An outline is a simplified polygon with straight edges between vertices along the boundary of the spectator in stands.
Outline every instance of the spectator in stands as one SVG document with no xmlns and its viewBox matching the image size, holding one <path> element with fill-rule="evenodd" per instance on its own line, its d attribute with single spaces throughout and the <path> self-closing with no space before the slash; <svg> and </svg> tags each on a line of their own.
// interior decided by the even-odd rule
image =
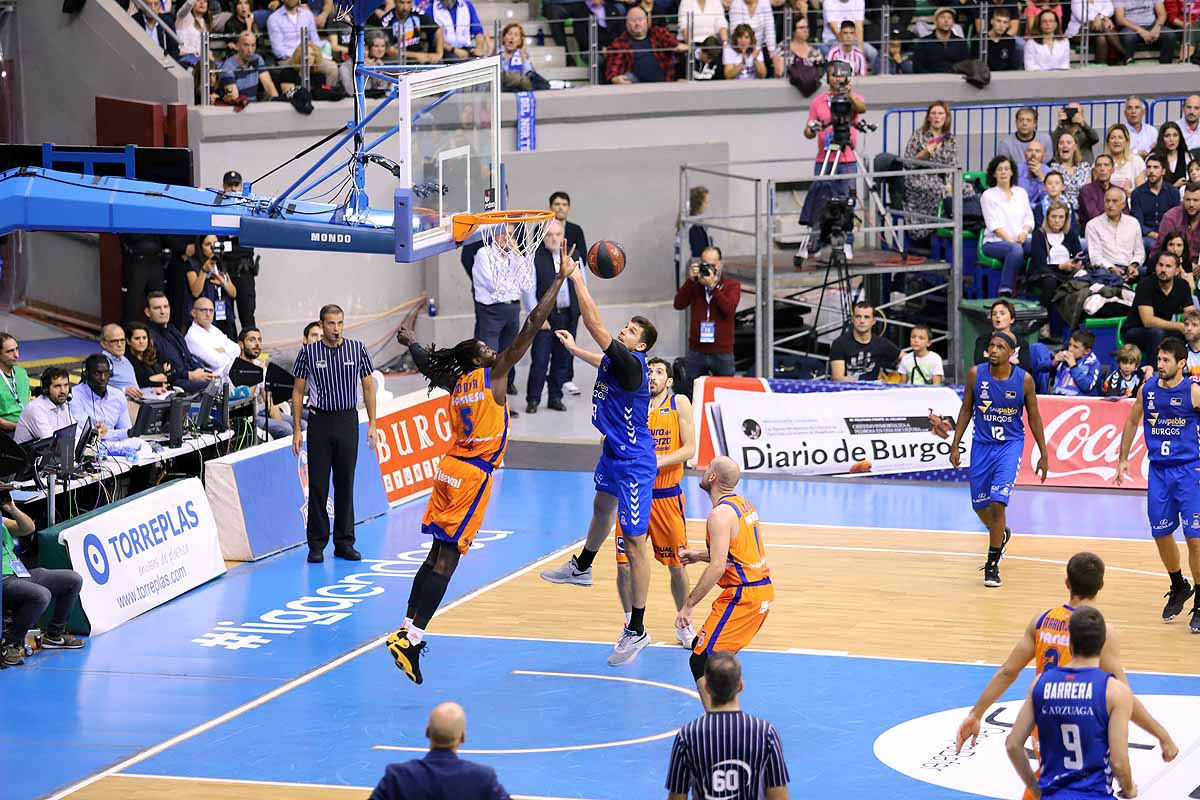
<svg viewBox="0 0 1200 800">
<path fill-rule="evenodd" d="M 508 224 L 504 231 L 496 235 L 495 242 L 479 249 L 475 255 L 472 270 L 472 290 L 475 312 L 474 338 L 487 344 L 496 352 L 504 351 L 516 338 L 520 325 L 520 301 L 523 293 L 533 288 L 535 280 L 532 262 L 515 251 L 513 226 Z M 510 394 L 517 394 L 515 375 L 508 382 Z"/>
<path fill-rule="evenodd" d="M 1165 182 L 1163 161 L 1157 154 L 1151 153 L 1146 159 L 1145 182 L 1133 190 L 1131 197 L 1131 213 L 1141 227 L 1144 247 L 1148 253 L 1152 250 L 1159 235 L 1158 230 L 1164 216 L 1170 209 L 1180 204 L 1181 198 L 1178 189 Z"/>
<path fill-rule="evenodd" d="M 1146 373 L 1150 368 L 1140 369 L 1139 365 L 1141 358 L 1141 352 L 1136 345 L 1126 343 L 1119 348 L 1116 355 L 1117 369 L 1112 371 L 1105 379 L 1102 388 L 1101 395 L 1107 397 L 1136 397 L 1138 391 L 1146 379 Z"/>
<path fill-rule="evenodd" d="M 1054 150 L 1055 156 L 1050 165 L 1051 170 L 1063 176 L 1064 184 L 1063 197 L 1078 219 L 1078 198 L 1082 188 L 1092 180 L 1092 163 L 1082 160 L 1076 139 L 1070 132 L 1062 132 L 1054 137 L 1055 146 Z"/>
<path fill-rule="evenodd" d="M 503 91 L 533 91 L 532 75 L 536 74 L 531 60 L 525 46 L 525 33 L 521 24 L 513 22 L 506 25 L 502 31 L 500 39 L 501 48 L 499 52 L 501 59 L 501 85 Z"/>
<path fill-rule="evenodd" d="M 213 323 L 214 303 L 208 297 L 198 297 L 194 302 L 191 312 L 193 323 L 188 329 L 185 340 L 191 353 L 206 367 L 217 376 L 225 377 L 234 360 L 238 357 L 240 350 L 238 344 L 230 339 Z"/>
<path fill-rule="evenodd" d="M 202 32 L 211 32 L 212 15 L 209 6 L 209 0 L 185 0 L 179 8 L 175 20 L 175 31 L 179 41 L 179 63 L 188 68 L 194 68 L 200 59 L 202 43 Z"/>
<path fill-rule="evenodd" d="M 791 63 L 797 60 L 805 64 L 815 64 L 821 57 L 819 52 L 809 42 L 810 29 L 808 19 L 802 15 L 795 19 L 791 38 L 787 43 L 786 47 L 781 45 L 780 50 L 774 57 L 774 69 L 777 76 L 786 75 Z"/>
<path fill-rule="evenodd" d="M 1200 182 L 1200 160 L 1194 159 L 1188 162 L 1187 171 L 1188 182 Z"/>
<path fill-rule="evenodd" d="M 870 71 L 867 59 L 862 49 L 856 46 L 856 33 L 857 27 L 854 22 L 847 20 L 842 23 L 840 34 L 839 44 L 829 49 L 827 56 L 828 61 L 842 61 L 850 65 L 854 76 L 866 76 Z"/>
<path fill-rule="evenodd" d="M 1093 350 L 1095 339 L 1095 334 L 1087 330 L 1079 330 L 1072 333 L 1067 346 L 1052 357 L 1052 394 L 1067 396 L 1094 395 L 1100 382 L 1100 362 Z"/>
<path fill-rule="evenodd" d="M 1113 163 L 1112 157 L 1105 154 L 1096 157 L 1092 170 L 1092 180 L 1080 190 L 1077 213 L 1080 227 L 1086 232 L 1087 225 L 1093 219 L 1103 215 L 1105 206 L 1104 198 L 1109 188 L 1112 187 L 1111 178 Z"/>
<path fill-rule="evenodd" d="M 1060 15 L 1047 8 L 1037 15 L 1037 34 L 1026 40 L 1023 55 L 1025 71 L 1066 70 L 1070 68 L 1070 47 L 1062 32 Z"/>
<path fill-rule="evenodd" d="M 825 68 L 829 89 L 815 96 L 809 106 L 808 122 L 802 133 L 807 139 L 818 139 L 814 170 L 819 175 L 827 156 L 832 164 L 836 161 L 835 174 L 857 174 L 857 158 L 855 151 L 858 141 L 856 128 L 850 128 L 850 146 L 828 157 L 833 133 L 833 118 L 830 102 L 830 92 L 845 92 L 849 98 L 852 108 L 851 122 L 857 121 L 859 115 L 865 113 L 867 108 L 864 97 L 852 90 L 851 78 L 845 66 L 837 62 L 828 62 Z M 839 180 L 818 182 L 811 187 L 805 198 L 800 215 L 800 223 L 816 228 L 817 235 L 809 237 L 807 254 L 798 253 L 794 258 L 803 259 L 803 255 L 811 254 L 830 245 L 822 240 L 818 224 L 820 211 L 831 196 L 848 196 L 852 182 Z M 852 239 L 851 233 L 845 246 L 847 258 L 851 255 Z"/>
<path fill-rule="evenodd" d="M 1200 148 L 1200 95 L 1191 95 L 1185 98 L 1182 115 L 1176 123 L 1180 129 L 1184 144 L 1181 149 L 1192 151 Z"/>
<path fill-rule="evenodd" d="M 913 73 L 913 66 L 911 56 L 907 49 L 903 30 L 895 27 L 891 32 L 888 42 L 888 53 L 881 58 L 879 66 L 880 74 L 909 75 Z"/>
<path fill-rule="evenodd" d="M 188 392 L 199 391 L 206 387 L 216 376 L 201 364 L 192 354 L 182 333 L 170 324 L 171 312 L 170 304 L 165 294 L 161 292 L 153 292 L 148 296 L 145 312 L 156 351 L 161 360 L 171 365 L 173 376 L 172 383 Z"/>
<path fill-rule="evenodd" d="M 19 443 L 34 441 L 50 437 L 57 431 L 76 422 L 67 404 L 71 391 L 69 373 L 61 367 L 51 366 L 43 371 L 40 378 L 42 393 L 31 401 L 22 411 L 12 438 Z"/>
<path fill-rule="evenodd" d="M 19 343 L 10 333 L 0 333 L 0 398 L 0 431 L 10 434 L 14 431 L 22 410 L 30 402 L 30 387 L 28 372 L 17 363 L 20 359 Z"/>
<path fill-rule="evenodd" d="M 75 420 L 81 425 L 85 419 L 90 418 L 101 439 L 116 440 L 126 439 L 131 425 L 128 404 L 124 394 L 107 390 L 112 371 L 108 361 L 103 354 L 92 354 L 86 358 L 83 365 L 84 381 L 74 388 L 70 402 L 70 410 Z"/>
<path fill-rule="evenodd" d="M 687 235 L 690 259 L 699 259 L 703 250 L 710 246 L 714 243 L 705 226 L 701 224 L 691 224 Z M 708 211 L 709 191 L 705 186 L 695 186 L 690 189 L 689 196 L 689 216 L 697 217 Z"/>
<path fill-rule="evenodd" d="M 150 40 L 167 55 L 178 61 L 179 57 L 178 46 L 175 39 L 169 33 L 166 24 L 160 24 L 158 20 L 162 18 L 161 15 L 155 16 L 146 15 L 139 9 L 132 17 L 134 23 L 143 29 Z"/>
<path fill-rule="evenodd" d="M 365 51 L 363 65 L 370 67 L 384 66 L 388 47 L 386 35 L 379 31 L 372 31 L 365 34 Z M 353 96 L 355 92 L 354 61 L 350 59 L 342 62 L 339 66 L 339 78 L 340 84 L 347 95 Z M 383 97 L 391 89 L 391 84 L 385 79 L 367 75 L 364 82 L 365 97 Z"/>
<path fill-rule="evenodd" d="M 1026 290 L 1036 291 L 1042 305 L 1048 312 L 1052 310 L 1055 292 L 1059 284 L 1071 277 L 1084 266 L 1080 258 L 1083 249 L 1078 233 L 1069 226 L 1069 207 L 1059 199 L 1050 203 L 1040 226 L 1035 230 L 1031 249 L 1030 266 L 1026 280 Z"/>
<path fill-rule="evenodd" d="M 235 37 L 245 32 L 252 33 L 256 35 L 262 33 L 260 26 L 253 13 L 253 5 L 251 0 L 236 0 L 231 14 L 221 29 L 221 33 L 230 37 Z"/>
<path fill-rule="evenodd" d="M 1145 121 L 1146 113 L 1146 107 L 1144 102 L 1140 97 L 1132 96 L 1125 101 L 1124 110 L 1125 126 L 1129 134 L 1131 149 L 1145 159 L 1155 148 L 1158 142 L 1158 129 L 1153 125 Z"/>
<path fill-rule="evenodd" d="M 734 342 L 735 316 L 740 298 L 741 286 L 740 282 L 724 273 L 720 248 L 709 246 L 702 252 L 700 260 L 690 265 L 687 277 L 677 291 L 672 305 L 678 310 L 689 309 L 690 315 L 686 368 L 690 381 L 702 375 L 731 376 L 735 373 Z"/>
<path fill-rule="evenodd" d="M 714 35 L 709 37 L 693 49 L 693 65 L 692 80 L 696 81 L 717 80 L 724 80 L 724 47 L 721 43 L 719 38 Z"/>
<path fill-rule="evenodd" d="M 127 327 L 128 333 L 129 359 L 134 370 L 139 388 L 144 390 L 151 389 L 160 394 L 168 391 L 173 367 L 160 361 L 148 326 L 140 322 L 130 322 Z"/>
<path fill-rule="evenodd" d="M 310 344 L 320 339 L 322 335 L 321 323 L 318 321 L 314 321 L 305 326 L 303 337 L 303 344 Z"/>
<path fill-rule="evenodd" d="M 142 394 L 137 381 L 137 377 L 132 364 L 125 354 L 126 348 L 126 333 L 120 325 L 108 324 L 102 327 L 100 342 L 103 353 L 108 360 L 112 371 L 112 376 L 109 383 L 112 388 L 122 391 L 130 399 L 140 398 Z"/>
<path fill-rule="evenodd" d="M 1011 296 L 1015 291 L 1017 278 L 1023 271 L 1025 260 L 1030 256 L 1032 245 L 1031 235 L 1034 227 L 1032 208 L 1025 190 L 1014 184 L 1016 172 L 1012 159 L 1001 154 L 990 161 L 987 170 L 987 183 L 989 187 L 980 198 L 985 222 L 985 229 L 982 248 L 985 255 L 1003 262 L 999 292 L 1001 296 Z"/>
<path fill-rule="evenodd" d="M 1187 239 L 1181 232 L 1173 232 L 1165 235 L 1162 239 L 1162 244 L 1158 252 L 1149 257 L 1147 263 L 1147 269 L 1152 270 L 1157 260 L 1158 253 L 1169 252 L 1175 254 L 1181 267 L 1181 276 L 1188 281 L 1190 272 L 1191 276 L 1190 283 L 1195 284 L 1195 271 L 1197 267 L 1196 261 L 1191 257 Z"/>
<path fill-rule="evenodd" d="M 1159 130 L 1157 142 L 1153 152 L 1160 157 L 1164 166 L 1164 181 L 1178 188 L 1183 186 L 1187 181 L 1188 152 L 1184 146 L 1183 133 L 1177 123 L 1169 121 L 1163 124 Z"/>
<path fill-rule="evenodd" d="M 722 56 L 723 71 L 726 80 L 742 80 L 767 77 L 767 70 L 762 51 L 755 39 L 754 31 L 748 24 L 741 24 L 734 29 L 732 40 L 733 44 L 725 46 Z M 862 52 L 855 50 L 860 57 Z"/>
<path fill-rule="evenodd" d="M 391 31 L 392 44 L 388 47 L 387 58 L 399 58 L 403 63 L 420 63 L 435 64 L 443 61 L 444 47 L 441 29 L 429 16 L 414 10 L 413 0 L 395 0 L 394 6 L 384 15 L 382 24 Z M 548 17 L 553 6 L 548 5 L 544 10 Z M 555 23 L 551 23 L 552 35 Z"/>
<path fill-rule="evenodd" d="M 1149 277 L 1139 282 L 1135 294 L 1132 310 L 1122 325 L 1123 341 L 1136 344 L 1144 354 L 1155 354 L 1164 338 L 1169 336 L 1183 339 L 1183 323 L 1174 318 L 1193 305 L 1188 283 L 1180 276 L 1179 261 L 1171 252 L 1161 252 L 1155 265 L 1154 280 Z"/>
<path fill-rule="evenodd" d="M 977 337 L 974 348 L 973 363 L 981 363 L 987 360 L 986 349 L 991 338 L 992 331 L 1006 331 L 1012 334 L 1019 343 L 1010 363 L 1016 364 L 1028 373 L 1033 374 L 1032 360 L 1028 347 L 1024 346 L 1024 338 L 1014 327 L 1016 320 L 1016 310 L 1012 302 L 1006 298 L 1000 298 L 992 303 L 989 315 L 992 329 Z"/>
<path fill-rule="evenodd" d="M 1112 0 L 1071 0 L 1071 7 L 1070 21 L 1065 32 L 1068 38 L 1078 43 L 1077 38 L 1081 32 L 1083 20 L 1087 16 L 1089 40 L 1099 62 L 1114 65 L 1124 63 L 1126 55 L 1122 47 L 1113 19 L 1114 9 Z"/>
<path fill-rule="evenodd" d="M 941 100 L 936 100 L 928 106 L 923 122 L 911 135 L 905 149 L 904 157 L 928 163 L 933 166 L 958 166 L 958 147 L 956 139 L 951 131 L 952 114 L 947 103 Z M 916 171 L 904 179 L 904 208 L 909 214 L 936 217 L 940 205 L 947 192 L 948 181 L 946 174 L 931 174 L 924 171 Z M 922 242 L 932 234 L 931 229 L 909 231 L 908 235 L 915 241 Z M 913 221 L 921 221 L 914 217 Z"/>
<path fill-rule="evenodd" d="M 325 58 L 322 51 L 317 22 L 311 10 L 299 0 L 282 0 L 281 4 L 273 11 L 267 21 L 268 36 L 272 52 L 279 63 L 296 66 L 302 63 L 302 32 L 309 52 L 310 65 L 321 73 L 326 84 L 334 85 L 337 79 L 337 65 Z M 281 75 L 280 83 L 287 83 Z"/>
<path fill-rule="evenodd" d="M 1155 248 L 1151 254 L 1152 259 L 1161 249 L 1161 244 L 1165 241 L 1168 234 L 1178 232 L 1186 238 L 1189 252 L 1194 255 L 1200 254 L 1200 183 L 1190 182 L 1184 186 L 1181 204 L 1170 209 L 1163 215 L 1158 231 L 1159 235 Z M 1181 267 L 1188 266 L 1181 263 Z"/>
<path fill-rule="evenodd" d="M 275 99 L 279 93 L 262 57 L 256 53 L 257 42 L 255 33 L 244 31 L 238 37 L 235 44 L 235 52 L 222 62 L 218 68 L 225 91 L 224 97 L 228 101 L 234 101 L 241 96 L 252 102 L 259 100 L 259 92 L 260 86 L 266 99 Z"/>
<path fill-rule="evenodd" d="M 266 360 L 262 355 L 262 334 L 258 328 L 250 327 L 241 331 L 239 341 L 239 350 L 237 359 L 265 374 Z M 261 429 L 265 426 L 268 436 L 272 439 L 289 438 L 293 431 L 291 419 L 283 414 L 280 404 L 272 404 L 269 410 L 269 416 L 265 407 L 256 413 L 256 425 Z M 254 385 L 251 392 L 256 396 L 263 393 L 262 385 Z M 270 395 L 270 389 L 280 387 L 267 387 L 266 395 Z"/>
<path fill-rule="evenodd" d="M 748 24 L 753 30 L 755 37 L 767 58 L 773 57 L 778 48 L 775 23 L 770 0 L 732 0 L 729 9 L 729 23 L 732 29 L 742 24 Z M 776 71 L 771 74 L 777 78 L 782 72 Z"/>
<path fill-rule="evenodd" d="M 1105 192 L 1103 201 L 1104 213 L 1090 220 L 1086 225 L 1087 251 L 1092 267 L 1105 268 L 1131 282 L 1138 280 L 1141 265 L 1146 261 L 1140 226 L 1135 218 L 1127 213 L 1127 197 L 1123 189 L 1111 185 Z"/>
<path fill-rule="evenodd" d="M 435 800 L 440 797 L 453 798 L 478 798 L 482 800 L 508 800 L 509 796 L 500 783 L 493 768 L 458 758 L 457 752 L 465 740 L 466 718 L 464 710 L 457 703 L 447 702 L 433 708 L 425 733 L 430 743 L 430 751 L 422 759 L 389 765 L 371 795 L 371 800 Z"/>
<path fill-rule="evenodd" d="M 847 21 L 854 23 L 856 29 L 855 41 L 860 44 L 870 65 L 878 65 L 879 52 L 865 40 L 864 29 L 866 13 L 864 0 L 822 0 L 822 8 L 824 24 L 822 30 L 822 49 L 827 55 L 841 40 L 842 24 Z"/>
<path fill-rule="evenodd" d="M 1051 171 L 1046 173 L 1045 177 L 1042 182 L 1044 192 L 1039 202 L 1032 204 L 1034 213 L 1035 229 L 1041 229 L 1050 205 L 1056 201 L 1061 202 L 1067 210 L 1067 229 L 1078 236 L 1082 234 L 1078 226 L 1075 213 L 1067 202 L 1065 195 L 1065 183 L 1061 173 Z"/>
<path fill-rule="evenodd" d="M 1037 131 L 1038 119 L 1038 112 L 1030 106 L 1019 108 L 1015 115 L 1015 124 L 1016 130 L 999 141 L 996 154 L 1006 156 L 1015 164 L 1024 163 L 1026 146 L 1034 140 L 1042 142 L 1044 152 L 1051 152 L 1052 148 L 1050 136 L 1046 133 Z"/>
<path fill-rule="evenodd" d="M 954 12 L 948 8 L 938 8 L 935 17 L 935 31 L 928 36 L 923 37 L 917 42 L 913 58 L 914 72 L 918 74 L 949 73 L 955 64 L 970 58 L 970 52 L 965 39 L 955 35 L 952 30 L 955 19 Z"/>
<path fill-rule="evenodd" d="M 221 237 L 218 241 L 228 241 L 230 249 L 223 256 L 225 271 L 229 276 L 235 289 L 236 315 L 238 323 L 243 327 L 254 327 L 257 304 L 256 281 L 259 271 L 259 260 L 255 253 L 254 248 L 242 245 L 238 237 Z M 230 198 L 230 202 L 237 202 L 231 198 L 242 194 L 243 182 L 241 174 L 235 170 L 230 170 L 224 173 L 222 181 L 223 192 Z"/>
<path fill-rule="evenodd" d="M 1027 144 L 1025 149 L 1024 160 L 1020 162 L 1018 184 L 1022 188 L 1026 190 L 1032 208 L 1040 204 L 1045 195 L 1043 182 L 1047 171 L 1044 165 L 1045 157 L 1045 150 L 1041 142 L 1036 139 Z"/>
<path fill-rule="evenodd" d="M 588 4 L 581 0 L 545 0 L 541 7 L 542 14 L 547 21 L 551 36 L 556 45 L 563 48 L 567 52 L 570 63 L 574 63 L 574 57 L 567 43 L 564 21 L 573 20 L 573 34 L 578 44 L 580 52 L 587 52 L 587 22 L 589 11 Z M 607 23 L 607 15 L 603 13 L 604 5 L 601 1 L 602 14 L 598 16 L 598 23 L 602 18 Z"/>
<path fill-rule="evenodd" d="M 66 632 L 67 621 L 77 602 L 82 585 L 82 576 L 70 569 L 49 569 L 37 567 L 28 570 L 15 553 L 13 537 L 21 539 L 34 535 L 36 528 L 32 520 L 18 508 L 6 490 L 0 494 L 0 511 L 4 516 L 0 538 L 0 571 L 4 610 L 11 613 L 11 619 L 3 632 L 3 639 L 0 643 L 0 659 L 5 667 L 18 666 L 24 663 L 24 646 L 27 633 L 53 602 L 54 610 L 41 642 L 42 649 L 80 649 L 85 641 Z"/>
<path fill-rule="evenodd" d="M 569 331 L 573 337 L 581 314 L 574 284 L 566 281 L 559 290 L 554 309 L 551 313 L 547 325 L 537 333 L 531 347 L 531 362 L 529 378 L 526 385 L 526 413 L 537 413 L 544 387 L 548 386 L 547 407 L 552 410 L 567 411 L 562 401 L 571 362 L 574 356 L 558 338 L 556 331 Z M 543 243 L 534 254 L 535 285 L 521 295 L 526 314 L 536 306 L 538 298 L 548 291 L 561 269 L 561 247 L 565 241 L 563 224 L 556 219 L 549 223 Z M 569 244 L 566 249 L 569 255 L 571 248 Z"/>
<path fill-rule="evenodd" d="M 932 334 L 931 329 L 924 325 L 917 325 L 910 330 L 910 348 L 903 350 L 899 363 L 898 370 L 907 384 L 940 385 L 944 382 L 944 366 L 941 356 L 930 349 Z"/>
<path fill-rule="evenodd" d="M 681 0 L 678 11 L 679 27 L 679 42 L 698 44 L 711 35 L 717 35 L 723 45 L 728 45 L 730 30 L 724 7 L 719 0 Z"/>
<path fill-rule="evenodd" d="M 1059 111 L 1056 128 L 1051 135 L 1052 141 L 1057 141 L 1059 135 L 1063 132 L 1070 132 L 1075 140 L 1082 160 L 1090 162 L 1094 160 L 1093 146 L 1099 143 L 1100 139 L 1097 133 L 1089 124 L 1081 106 L 1078 102 L 1072 102 Z"/>
<path fill-rule="evenodd" d="M 1012 22 L 1010 9 L 1003 6 L 993 6 L 989 20 L 987 62 L 990 70 L 994 72 L 1019 70 L 1024 68 L 1023 48 L 1013 36 L 1008 33 Z"/>
<path fill-rule="evenodd" d="M 1189 377 L 1194 381 L 1200 380 L 1200 310 L 1195 307 L 1189 307 L 1183 311 L 1184 336 L 1187 347 L 1187 363 Z"/>
<path fill-rule="evenodd" d="M 230 301 L 236 298 L 237 290 L 227 272 L 223 270 L 221 261 L 214 249 L 219 237 L 210 234 L 201 238 L 197 244 L 198 255 L 191 259 L 186 274 L 190 301 L 188 309 L 190 314 L 191 305 L 198 297 L 206 297 L 213 301 L 215 312 L 215 324 L 231 340 L 236 333 L 236 327 L 234 319 L 234 305 Z"/>
<path fill-rule="evenodd" d="M 1137 50 L 1141 44 L 1151 45 L 1157 43 L 1159 51 L 1159 61 L 1162 65 L 1171 63 L 1174 57 L 1178 34 L 1163 27 L 1166 20 L 1166 13 L 1161 0 L 1114 0 L 1114 20 L 1123 49 L 1126 55 L 1126 63 L 1133 61 Z"/>
<path fill-rule="evenodd" d="M 650 83 L 674 80 L 677 53 L 687 52 L 688 47 L 677 40 L 663 26 L 650 24 L 646 12 L 639 8 L 632 8 L 626 16 L 626 31 L 615 39 L 609 49 L 606 64 L 606 77 L 611 84 Z"/>
<path fill-rule="evenodd" d="M 896 345 L 889 340 L 874 334 L 875 310 L 871 302 L 859 301 L 853 307 L 851 325 L 851 330 L 841 335 L 832 343 L 830 351 L 830 376 L 835 382 L 880 381 L 883 372 L 895 371 L 900 353 Z"/>
<path fill-rule="evenodd" d="M 1114 168 L 1111 180 L 1112 185 L 1122 188 L 1128 194 L 1145 181 L 1145 162 L 1136 152 L 1132 151 L 1128 131 L 1123 124 L 1118 123 L 1111 126 L 1106 133 L 1106 152 L 1113 160 Z"/>
<path fill-rule="evenodd" d="M 444 58 L 448 61 L 460 61 L 487 55 L 489 51 L 485 34 L 475 7 L 469 0 L 435 0 L 432 6 L 432 17 L 441 30 L 445 51 Z"/>
</svg>

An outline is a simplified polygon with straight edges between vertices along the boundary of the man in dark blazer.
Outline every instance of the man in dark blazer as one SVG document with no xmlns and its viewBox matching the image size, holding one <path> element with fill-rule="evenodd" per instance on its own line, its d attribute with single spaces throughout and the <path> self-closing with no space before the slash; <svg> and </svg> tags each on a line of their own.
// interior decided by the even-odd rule
<svg viewBox="0 0 1200 800">
<path fill-rule="evenodd" d="M 465 712 L 457 703 L 447 702 L 439 705 L 432 711 L 426 731 L 431 750 L 422 758 L 388 766 L 383 777 L 370 796 L 370 800 L 510 800 L 509 795 L 501 784 L 492 768 L 458 758 L 457 751 L 465 740 Z"/>
<path fill-rule="evenodd" d="M 527 413 L 536 413 L 547 378 L 549 385 L 547 408 L 559 411 L 567 410 L 562 401 L 565 383 L 569 376 L 568 368 L 573 358 L 556 336 L 555 331 L 566 330 L 575 335 L 581 313 L 573 282 L 566 282 L 561 289 L 554 308 L 546 325 L 536 335 L 531 348 L 531 363 L 527 389 Z M 527 314 L 537 300 L 551 287 L 560 269 L 561 247 L 564 240 L 563 226 L 559 221 L 553 220 L 548 223 L 545 239 L 534 255 L 535 289 L 522 297 Z"/>
<path fill-rule="evenodd" d="M 549 207 L 555 214 L 555 219 L 564 226 L 564 230 L 568 253 L 574 248 L 574 253 L 573 257 L 583 265 L 587 255 L 588 247 L 583 230 L 578 224 L 568 221 L 571 204 L 570 196 L 565 191 L 557 190 L 550 195 L 549 202 Z M 573 395 L 579 395 L 581 391 L 573 381 L 574 357 L 567 353 L 567 373 L 563 386 L 567 393 Z M 572 327 L 571 332 L 573 336 L 576 328 Z"/>
</svg>

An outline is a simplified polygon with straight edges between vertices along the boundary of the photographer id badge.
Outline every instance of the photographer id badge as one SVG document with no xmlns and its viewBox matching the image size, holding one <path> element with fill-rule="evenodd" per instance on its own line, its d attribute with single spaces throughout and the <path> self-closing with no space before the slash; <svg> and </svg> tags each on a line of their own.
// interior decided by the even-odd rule
<svg viewBox="0 0 1200 800">
<path fill-rule="evenodd" d="M 710 344 L 715 343 L 715 323 L 711 321 L 701 321 L 699 331 L 699 342 L 703 344 Z"/>
</svg>

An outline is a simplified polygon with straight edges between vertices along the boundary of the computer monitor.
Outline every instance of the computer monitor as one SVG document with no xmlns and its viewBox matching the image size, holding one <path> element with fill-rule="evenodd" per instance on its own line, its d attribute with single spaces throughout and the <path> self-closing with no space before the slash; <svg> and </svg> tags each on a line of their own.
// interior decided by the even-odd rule
<svg viewBox="0 0 1200 800">
<path fill-rule="evenodd" d="M 182 396 L 173 397 L 170 403 L 167 428 L 168 438 L 167 446 L 173 448 L 182 446 L 185 425 L 190 408 L 191 398 Z"/>
<path fill-rule="evenodd" d="M 129 433 L 130 437 L 143 437 L 162 433 L 167 425 L 171 403 L 170 399 L 155 399 L 151 400 L 143 399 L 140 403 L 140 407 L 137 417 Z"/>
<path fill-rule="evenodd" d="M 0 433 L 0 481 L 9 482 L 16 480 L 16 476 L 27 470 L 29 466 L 29 458 L 26 450 L 10 436 L 4 433 Z"/>
<path fill-rule="evenodd" d="M 98 433 L 90 417 L 84 420 L 82 431 L 76 440 L 74 454 L 74 460 L 77 465 L 83 463 L 86 457 L 86 451 L 92 444 Z"/>
<path fill-rule="evenodd" d="M 77 423 L 72 423 L 55 431 L 51 450 L 44 464 L 46 468 L 54 468 L 62 478 L 67 479 L 74 470 L 74 455 L 75 451 Z"/>
<path fill-rule="evenodd" d="M 217 427 L 214 417 L 214 412 L 219 410 L 218 397 L 221 393 L 221 384 L 220 380 L 213 380 L 201 393 L 198 411 L 195 418 L 195 425 L 200 431 L 210 430 Z"/>
</svg>

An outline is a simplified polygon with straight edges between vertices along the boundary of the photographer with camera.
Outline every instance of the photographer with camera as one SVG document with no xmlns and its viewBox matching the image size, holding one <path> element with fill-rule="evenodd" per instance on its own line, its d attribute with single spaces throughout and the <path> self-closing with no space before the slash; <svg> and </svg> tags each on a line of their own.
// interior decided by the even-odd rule
<svg viewBox="0 0 1200 800">
<path fill-rule="evenodd" d="M 808 122 L 804 130 L 805 139 L 818 139 L 814 174 L 857 174 L 857 159 L 854 151 L 857 144 L 857 130 L 855 125 L 867 108 L 864 97 L 852 91 L 850 65 L 840 61 L 826 62 L 825 69 L 829 89 L 813 98 L 809 109 Z M 820 220 L 818 215 L 833 197 L 849 198 L 853 184 L 851 180 L 838 181 L 821 181 L 814 183 L 807 194 L 801 211 L 800 222 L 811 227 Z M 821 224 L 816 236 L 809 236 L 808 255 L 830 245 L 827 226 Z M 852 242 L 851 233 L 846 241 L 847 252 Z M 797 252 L 796 260 L 802 260 L 803 254 Z"/>
<path fill-rule="evenodd" d="M 190 259 L 186 275 L 189 297 L 188 312 L 195 298 L 206 297 L 212 301 L 214 308 L 214 324 L 230 339 L 236 339 L 236 330 L 232 300 L 237 297 L 237 290 L 227 271 L 226 262 L 232 252 L 231 242 L 219 242 L 219 237 L 210 234 L 201 238 L 196 247 L 197 255 Z"/>
<path fill-rule="evenodd" d="M 702 252 L 699 260 L 691 261 L 687 277 L 677 291 L 674 300 L 674 307 L 679 310 L 690 309 L 690 319 L 686 367 L 689 382 L 702 375 L 733 376 L 735 371 L 734 348 L 735 313 L 740 299 L 741 285 L 736 279 L 724 275 L 720 248 L 708 245 Z"/>
<path fill-rule="evenodd" d="M 235 288 L 236 315 L 238 326 L 243 329 L 256 327 L 255 315 L 256 307 L 256 279 L 259 273 L 260 261 L 253 248 L 241 246 L 238 237 L 221 237 L 220 241 L 229 243 L 230 248 L 224 260 L 230 278 Z M 241 195 L 243 187 L 243 177 L 236 171 L 230 170 L 223 177 L 223 190 L 226 195 Z"/>
<path fill-rule="evenodd" d="M 1077 102 L 1072 102 L 1058 112 L 1057 125 L 1051 136 L 1052 140 L 1056 142 L 1062 133 L 1070 133 L 1075 140 L 1083 161 L 1094 161 L 1093 146 L 1099 143 L 1099 137 L 1095 130 L 1087 123 L 1081 105 Z"/>
</svg>

